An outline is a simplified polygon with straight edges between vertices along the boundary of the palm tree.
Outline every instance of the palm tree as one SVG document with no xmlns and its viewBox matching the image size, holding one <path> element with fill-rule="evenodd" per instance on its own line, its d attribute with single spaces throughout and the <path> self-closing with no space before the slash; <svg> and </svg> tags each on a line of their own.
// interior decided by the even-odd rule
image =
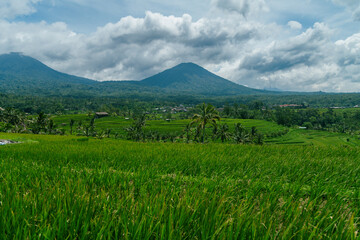
<svg viewBox="0 0 360 240">
<path fill-rule="evenodd" d="M 241 123 L 236 123 L 235 126 L 234 135 L 234 139 L 236 143 L 240 143 L 244 144 L 252 142 L 251 141 L 251 137 L 247 130 L 243 127 Z"/>
<path fill-rule="evenodd" d="M 220 137 L 221 141 L 223 142 L 227 140 L 228 138 L 229 140 L 230 135 L 229 131 L 229 127 L 226 123 L 221 125 L 220 125 L 219 129 L 217 133 L 218 137 Z"/>
<path fill-rule="evenodd" d="M 74 119 L 70 119 L 70 135 L 72 135 L 73 131 L 73 127 L 75 123 L 75 120 Z"/>
<path fill-rule="evenodd" d="M 141 139 L 145 140 L 145 136 L 143 128 L 146 126 L 146 114 L 142 114 L 134 117 L 134 120 L 131 126 L 128 127 L 124 129 L 127 133 L 129 138 L 133 140 L 140 141 Z"/>
<path fill-rule="evenodd" d="M 49 119 L 48 122 L 47 126 L 45 127 L 46 131 L 48 134 L 52 134 L 54 130 L 55 126 L 53 119 Z"/>
<path fill-rule="evenodd" d="M 24 124 L 25 126 L 24 120 L 25 122 L 25 118 L 22 113 L 18 110 L 11 108 L 7 108 L 3 111 L 2 112 L 1 118 L 0 120 L 11 125 L 12 127 L 12 131 L 17 132 L 21 131 L 19 126 L 22 125 L 25 127 Z"/>
<path fill-rule="evenodd" d="M 47 120 L 47 116 L 44 112 L 40 112 L 36 120 L 37 127 L 38 127 L 40 131 L 42 130 L 46 131 Z"/>
<path fill-rule="evenodd" d="M 218 113 L 215 108 L 210 104 L 206 104 L 204 103 L 200 105 L 199 104 L 198 108 L 200 111 L 200 113 L 199 114 L 195 114 L 193 115 L 191 124 L 198 124 L 198 128 L 202 130 L 202 143 L 204 143 L 205 135 L 205 128 L 208 123 L 209 123 L 214 126 L 218 125 L 217 124 L 216 120 L 220 121 L 220 117 L 218 114 Z"/>
<path fill-rule="evenodd" d="M 186 133 L 186 143 L 190 143 L 189 142 L 191 135 L 191 123 L 190 123 L 186 125 L 184 130 Z"/>
</svg>

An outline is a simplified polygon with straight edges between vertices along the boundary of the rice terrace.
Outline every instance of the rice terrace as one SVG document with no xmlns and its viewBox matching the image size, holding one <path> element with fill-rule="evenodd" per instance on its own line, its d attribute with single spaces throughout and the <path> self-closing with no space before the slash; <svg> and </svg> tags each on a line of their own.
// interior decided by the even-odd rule
<svg viewBox="0 0 360 240">
<path fill-rule="evenodd" d="M 360 239 L 360 2 L 331 0 L 303 1 L 236 0 L 128 1 L 121 0 L 83 1 L 1 0 L 0 8 L 0 239 L 152 239 L 275 239 Z"/>
<path fill-rule="evenodd" d="M 187 143 L 184 129 L 191 120 L 150 120 L 144 128 L 170 135 L 179 133 L 185 136 L 162 140 L 146 139 L 136 142 L 114 137 L 115 133 L 102 137 L 81 135 L 74 129 L 70 132 L 71 118 L 86 125 L 91 122 L 91 116 L 84 114 L 56 116 L 48 119 L 65 128 L 65 134 L 57 135 L 1 133 L 0 138 L 12 140 L 22 144 L 2 146 L 0 151 L 1 167 L 1 234 L 6 238 L 39 238 L 54 239 L 75 238 L 90 239 L 105 238 L 152 239 L 215 238 L 228 239 L 312 237 L 348 239 L 357 237 L 356 216 L 359 210 L 359 146 L 360 140 L 347 134 L 285 127 L 265 120 L 246 120 L 224 119 L 222 124 L 236 125 L 239 121 L 249 132 L 254 125 L 267 136 L 262 145 L 248 143 L 236 144 L 228 140 L 224 144 L 219 139 L 203 144 L 192 141 Z M 95 119 L 95 128 L 102 132 L 110 128 L 123 135 L 132 121 L 123 117 L 115 116 Z M 211 135 L 212 129 L 208 127 L 207 135 Z M 275 136 L 279 132 L 285 135 Z"/>
</svg>

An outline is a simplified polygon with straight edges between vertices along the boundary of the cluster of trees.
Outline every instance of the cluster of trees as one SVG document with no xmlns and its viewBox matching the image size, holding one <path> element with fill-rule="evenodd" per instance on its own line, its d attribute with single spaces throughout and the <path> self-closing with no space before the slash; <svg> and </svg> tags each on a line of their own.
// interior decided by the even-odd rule
<svg viewBox="0 0 360 240">
<path fill-rule="evenodd" d="M 182 134 L 176 135 L 167 135 L 161 134 L 155 131 L 145 132 L 146 120 L 146 115 L 143 114 L 134 118 L 133 124 L 124 130 L 126 130 L 128 139 L 139 141 L 166 141 L 168 140 L 172 142 L 177 141 L 184 141 L 188 143 L 191 141 L 196 142 L 203 142 L 210 140 L 215 142 L 218 141 L 225 142 L 230 141 L 236 143 L 248 144 L 252 143 L 257 144 L 263 144 L 264 138 L 263 134 L 257 131 L 256 127 L 252 127 L 252 129 L 248 130 L 239 123 L 235 125 L 234 131 L 231 132 L 229 126 L 226 124 L 221 124 L 219 113 L 216 111 L 215 107 L 210 104 L 202 104 L 197 106 L 198 113 L 194 114 L 190 123 L 185 128 Z M 211 128 L 207 128 L 210 124 Z"/>
<path fill-rule="evenodd" d="M 42 112 L 35 116 L 27 116 L 24 112 L 14 109 L 10 108 L 6 108 L 6 109 L 0 112 L 0 132 L 26 133 L 41 134 L 39 133 L 50 134 L 58 134 L 62 135 L 66 133 L 64 129 L 60 129 L 55 125 L 53 120 L 48 117 L 47 115 Z"/>
<path fill-rule="evenodd" d="M 141 109 L 145 111 L 149 111 L 155 106 L 175 106 L 181 104 L 192 105 L 194 106 L 200 103 L 205 102 L 211 103 L 217 107 L 225 107 L 224 111 L 226 116 L 232 116 L 238 118 L 258 118 L 258 113 L 263 107 L 267 108 L 286 103 L 295 103 L 305 107 L 309 106 L 313 108 L 341 106 L 348 107 L 352 107 L 360 103 L 360 94 L 328 94 L 322 93 L 304 94 L 295 94 L 293 93 L 283 94 L 247 95 L 216 97 L 217 96 L 209 97 L 191 94 L 187 95 L 161 94 L 157 93 L 137 94 L 136 93 L 114 97 L 103 97 L 91 94 L 85 94 L 80 91 L 73 95 L 56 95 L 56 93 L 47 96 L 30 94 L 23 95 L 6 93 L 8 94 L 0 93 L 0 107 L 11 107 L 25 112 L 31 114 L 38 114 L 43 111 L 50 114 L 63 113 L 82 113 L 92 111 L 101 111 L 114 112 L 118 114 L 124 113 L 128 110 Z M 226 110 L 230 106 L 235 110 L 231 113 Z"/>
<path fill-rule="evenodd" d="M 321 92 L 313 93 L 296 93 L 286 92 L 288 93 L 275 94 L 253 95 L 246 95 L 225 97 L 213 98 L 207 100 L 207 102 L 213 103 L 217 105 L 221 104 L 223 105 L 227 103 L 231 105 L 235 104 L 244 104 L 248 106 L 252 105 L 255 102 L 260 102 L 267 103 L 264 105 L 268 106 L 283 105 L 281 104 L 291 103 L 304 106 L 305 107 L 317 108 L 340 107 L 352 107 L 360 104 L 360 94 L 356 93 L 348 93 L 344 94 L 328 93 Z"/>
<path fill-rule="evenodd" d="M 53 120 L 49 116 L 42 112 L 37 115 L 33 116 L 27 115 L 23 112 L 15 109 L 7 108 L 0 112 L 0 132 L 23 133 L 38 134 L 61 135 L 66 134 L 66 130 L 60 125 L 55 124 Z M 95 116 L 89 115 L 90 120 L 88 123 L 84 123 L 81 121 L 76 122 L 76 121 L 70 118 L 69 127 L 70 127 L 69 134 L 72 135 L 101 138 L 108 137 L 109 139 L 112 129 L 100 130 L 95 128 Z M 114 137 L 118 137 L 118 134 L 114 132 Z"/>
<path fill-rule="evenodd" d="M 224 117 L 244 119 L 261 119 L 275 122 L 281 125 L 288 126 L 301 126 L 311 129 L 322 130 L 354 134 L 360 131 L 360 111 L 352 110 L 344 110 L 303 108 L 298 109 L 282 108 L 269 109 L 260 101 L 253 101 L 248 105 L 240 104 L 226 105 L 220 115 L 212 104 L 201 104 L 187 112 L 182 114 L 182 117 L 187 119 L 192 115 L 192 122 L 180 133 L 160 133 L 156 131 L 150 131 L 146 129 L 146 119 L 159 119 L 159 113 L 145 111 L 154 108 L 153 104 L 138 106 L 141 103 L 135 103 L 127 105 L 126 101 L 116 106 L 122 109 L 117 111 L 115 105 L 108 105 L 106 110 L 116 115 L 131 116 L 134 120 L 132 124 L 125 129 L 125 135 L 117 133 L 113 133 L 111 129 L 97 129 L 95 126 L 95 116 L 89 115 L 89 121 L 86 122 L 70 120 L 69 124 L 70 128 L 69 133 L 73 135 L 102 138 L 111 136 L 131 139 L 137 141 L 169 141 L 198 142 L 213 141 L 262 144 L 264 136 L 254 128 L 249 130 L 240 125 L 237 125 L 230 129 L 229 125 L 221 123 L 220 117 Z M 62 135 L 66 133 L 64 126 L 55 124 L 53 120 L 47 115 L 41 112 L 36 115 L 29 115 L 21 111 L 10 107 L 0 111 L 0 131 L 5 132 L 45 134 L 58 134 Z M 277 135 L 265 137 L 272 137 L 280 136 L 288 132 L 285 131 L 277 133 L 272 133 Z M 170 112 L 163 113 L 163 118 L 171 118 Z"/>
<path fill-rule="evenodd" d="M 260 101 L 255 101 L 248 104 L 241 104 L 235 103 L 232 105 L 227 104 L 225 105 L 222 113 L 222 117 L 232 118 L 239 119 L 262 119 L 271 118 L 270 113 L 271 115 L 271 110 L 266 108 L 265 107 L 264 103 Z"/>
<path fill-rule="evenodd" d="M 218 122 L 212 126 L 212 131 L 206 134 L 202 127 L 204 125 L 201 123 L 194 127 L 190 124 L 184 129 L 186 142 L 191 142 L 189 141 L 198 142 L 203 142 L 206 140 L 210 140 L 215 142 L 220 141 L 223 143 L 226 142 L 230 142 L 240 144 L 257 144 L 262 145 L 264 142 L 264 135 L 257 130 L 256 127 L 252 127 L 251 130 L 246 129 L 243 125 L 239 123 L 235 124 L 233 132 L 232 130 L 231 132 L 229 127 L 226 123 L 222 124 Z"/>
<path fill-rule="evenodd" d="M 71 96 L 22 96 L 11 94 L 6 94 L 0 93 L 0 107 L 5 108 L 13 108 L 29 114 L 39 114 L 40 112 L 44 112 L 48 114 L 72 114 L 103 111 L 119 115 L 128 114 L 128 112 L 139 111 L 145 112 L 150 110 L 157 106 L 173 106 L 178 104 L 175 102 L 170 100 L 160 100 L 141 98 L 130 97 L 126 98 L 100 97 L 91 97 L 87 96 L 81 97 L 81 93 L 77 97 Z"/>
<path fill-rule="evenodd" d="M 303 126 L 309 129 L 323 130 L 336 132 L 349 133 L 353 133 L 356 131 L 360 130 L 360 111 L 345 111 L 347 110 L 339 111 L 335 111 L 330 108 L 326 110 L 316 109 L 301 109 L 297 110 L 293 109 L 277 109 L 275 112 L 275 121 L 279 124 L 286 126 L 291 126 L 295 125 L 299 126 Z"/>
<path fill-rule="evenodd" d="M 258 119 L 276 122 L 278 124 L 289 127 L 294 126 L 302 126 L 308 129 L 322 130 L 329 131 L 347 133 L 354 133 L 360 130 L 360 111 L 348 110 L 336 111 L 331 108 L 325 109 L 307 108 L 303 105 L 297 109 L 293 108 L 283 108 L 277 107 L 273 109 L 268 108 L 261 102 L 255 101 L 248 105 L 242 104 L 225 105 L 222 115 L 224 117 L 244 119 Z"/>
</svg>

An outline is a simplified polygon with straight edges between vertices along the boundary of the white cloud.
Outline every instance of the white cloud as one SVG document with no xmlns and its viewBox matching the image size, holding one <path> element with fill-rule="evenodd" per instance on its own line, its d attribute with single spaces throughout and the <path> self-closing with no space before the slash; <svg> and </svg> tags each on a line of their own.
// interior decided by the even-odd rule
<svg viewBox="0 0 360 240">
<path fill-rule="evenodd" d="M 202 65 L 221 62 L 236 58 L 238 53 L 232 50 L 236 48 L 240 50 L 249 40 L 260 38 L 264 33 L 261 25 L 255 24 L 234 22 L 229 19 L 208 19 L 204 18 L 194 22 L 191 17 L 186 14 L 181 17 L 165 16 L 157 13 L 147 12 L 144 18 L 124 17 L 119 22 L 105 25 L 92 34 L 84 35 L 74 33 L 63 23 L 48 24 L 44 22 L 31 24 L 21 23 L 11 23 L 4 21 L 0 22 L 0 43 L 0 52 L 3 53 L 12 51 L 23 52 L 38 59 L 59 70 L 74 74 L 102 80 L 117 79 L 139 79 L 176 64 L 187 61 L 194 61 Z"/>
<path fill-rule="evenodd" d="M 19 23 L 0 20 L 0 53 L 19 52 L 32 56 L 61 71 L 100 80 L 114 80 L 141 79 L 183 62 L 194 62 L 236 82 L 253 87 L 262 88 L 270 86 L 288 90 L 305 91 L 360 91 L 360 32 L 335 43 L 331 39 L 333 30 L 323 23 L 317 23 L 296 36 L 288 37 L 289 29 L 272 23 L 267 24 L 252 20 L 247 20 L 240 14 L 228 14 L 223 17 L 201 18 L 195 21 L 188 13 L 178 17 L 159 14 L 148 11 L 143 18 L 123 17 L 118 22 L 107 24 L 89 35 L 75 33 L 64 23 Z M 301 24 L 292 20 L 288 25 L 294 29 L 301 30 Z M 250 10 L 253 3 L 248 2 Z M 290 33 L 295 34 L 297 30 Z"/>
<path fill-rule="evenodd" d="M 0 3 L 0 19 L 11 19 L 17 16 L 22 15 L 27 15 L 32 13 L 36 11 L 36 10 L 33 5 L 43 0 L 1 0 Z"/>
<path fill-rule="evenodd" d="M 289 21 L 287 25 L 292 29 L 297 30 L 303 29 L 302 28 L 302 24 L 296 21 Z"/>
<path fill-rule="evenodd" d="M 255 12 L 261 11 L 268 10 L 266 5 L 265 0 L 212 0 L 212 5 L 216 8 L 224 11 L 237 13 L 243 16 L 243 17 L 247 17 L 250 13 Z"/>
<path fill-rule="evenodd" d="M 332 30 L 325 25 L 317 22 L 313 27 L 308 29 L 304 32 L 297 36 L 286 40 L 273 42 L 265 47 L 255 49 L 243 57 L 234 73 L 241 76 L 238 81 L 254 87 L 262 88 L 267 87 L 273 87 L 295 91 L 328 91 L 332 92 L 345 91 L 360 91 L 360 81 L 358 80 L 360 75 L 360 35 L 356 34 L 343 41 L 339 41 L 334 44 L 331 40 Z"/>
<path fill-rule="evenodd" d="M 60 23 L 48 24 L 45 22 L 31 24 L 23 23 L 11 23 L 4 21 L 0 21 L 0 27 L 3 31 L 0 31 L 0 51 L 3 52 L 19 51 L 44 60 L 54 59 L 59 61 L 66 60 L 72 55 L 72 52 L 78 51 L 78 47 L 81 46 L 82 36 L 70 31 L 64 23 Z"/>
<path fill-rule="evenodd" d="M 330 31 L 324 24 L 316 23 L 313 28 L 307 29 L 306 31 L 295 37 L 281 41 L 273 42 L 265 47 L 255 49 L 247 55 L 245 55 L 240 67 L 247 69 L 255 70 L 261 73 L 273 72 L 279 70 L 290 68 L 296 65 L 302 64 L 311 65 L 316 64 L 321 59 L 323 59 L 323 54 L 327 51 L 318 51 L 325 49 L 329 40 Z"/>
<path fill-rule="evenodd" d="M 345 6 L 353 15 L 353 19 L 356 21 L 360 21 L 360 1 L 358 0 L 333 0 L 333 2 L 339 5 Z"/>
<path fill-rule="evenodd" d="M 338 48 L 338 54 L 342 54 L 343 55 L 340 59 L 340 64 L 343 65 L 347 65 L 351 64 L 360 65 L 360 33 L 356 34 L 355 34 L 344 40 L 340 40 L 335 43 Z"/>
<path fill-rule="evenodd" d="M 181 17 L 165 16 L 157 13 L 147 12 L 144 18 L 125 17 L 115 24 L 108 24 L 98 30 L 93 34 L 87 38 L 84 45 L 88 55 L 93 57 L 90 59 L 85 55 L 85 59 L 81 60 L 83 66 L 74 65 L 79 69 L 86 67 L 92 71 L 87 72 L 86 76 L 93 78 L 104 80 L 115 79 L 140 79 L 144 77 L 155 73 L 166 68 L 182 62 L 193 61 L 203 65 L 225 61 L 237 57 L 237 53 L 232 50 L 255 38 L 260 38 L 262 34 L 259 26 L 255 24 L 254 25 L 244 22 L 241 24 L 225 19 L 206 19 L 204 18 L 194 22 L 190 16 L 186 14 Z"/>
</svg>

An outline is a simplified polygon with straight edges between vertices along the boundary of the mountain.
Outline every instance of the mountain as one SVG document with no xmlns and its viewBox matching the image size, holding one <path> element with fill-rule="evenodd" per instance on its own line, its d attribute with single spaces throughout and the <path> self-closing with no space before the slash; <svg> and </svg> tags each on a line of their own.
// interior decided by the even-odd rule
<svg viewBox="0 0 360 240">
<path fill-rule="evenodd" d="M 34 94 L 46 94 L 61 91 L 63 89 L 70 89 L 83 86 L 87 86 L 96 84 L 96 81 L 67 74 L 56 71 L 37 60 L 28 56 L 23 55 L 20 53 L 12 53 L 0 55 L 0 90 L 3 92 L 21 94 L 26 94 L 30 92 Z"/>
<path fill-rule="evenodd" d="M 12 53 L 0 55 L 0 74 L 10 76 L 21 78 L 30 78 L 36 81 L 40 81 L 45 84 L 51 82 L 65 83 L 86 84 L 92 84 L 96 83 L 96 81 L 67 74 L 56 71 L 37 60 L 28 56 L 23 55 L 20 53 Z"/>
<path fill-rule="evenodd" d="M 130 98 L 138 96 L 158 97 L 159 96 L 190 96 L 194 95 L 211 96 L 221 96 L 245 94 L 257 94 L 272 93 L 262 90 L 252 89 L 232 82 L 216 75 L 193 63 L 183 63 L 150 77 L 140 81 L 112 81 L 100 82 L 59 72 L 47 66 L 34 58 L 17 53 L 6 54 L 0 55 L 0 92 L 21 95 L 50 96 L 63 96 L 86 97 L 92 96 L 105 97 L 125 97 Z"/>
<path fill-rule="evenodd" d="M 204 95 L 225 95 L 248 94 L 259 94 L 265 91 L 250 88 L 240 85 L 220 77 L 193 63 L 182 63 L 172 68 L 138 82 L 138 84 L 142 86 L 163 88 L 164 89 L 178 91 L 201 94 Z"/>
</svg>

